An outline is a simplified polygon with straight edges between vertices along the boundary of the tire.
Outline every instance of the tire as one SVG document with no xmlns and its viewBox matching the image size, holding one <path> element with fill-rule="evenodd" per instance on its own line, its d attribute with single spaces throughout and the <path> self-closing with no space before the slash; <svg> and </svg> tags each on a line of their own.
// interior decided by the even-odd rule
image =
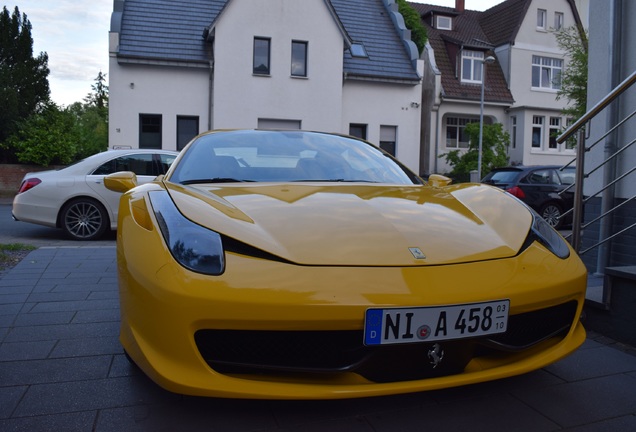
<svg viewBox="0 0 636 432">
<path fill-rule="evenodd" d="M 562 218 L 563 212 L 561 206 L 552 202 L 550 202 L 543 205 L 539 213 L 542 218 L 551 226 L 556 229 L 560 229 L 563 224 L 563 220 Z"/>
<path fill-rule="evenodd" d="M 60 216 L 60 224 L 67 237 L 73 240 L 86 241 L 95 240 L 103 236 L 109 226 L 109 221 L 107 213 L 104 207 L 96 200 L 89 198 L 79 198 L 68 202 L 62 209 Z"/>
</svg>

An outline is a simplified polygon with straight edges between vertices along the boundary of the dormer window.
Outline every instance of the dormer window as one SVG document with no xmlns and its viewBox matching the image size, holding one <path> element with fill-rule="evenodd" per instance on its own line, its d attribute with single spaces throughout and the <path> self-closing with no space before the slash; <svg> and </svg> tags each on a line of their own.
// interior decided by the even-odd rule
<svg viewBox="0 0 636 432">
<path fill-rule="evenodd" d="M 436 25 L 435 27 L 440 30 L 452 30 L 452 18 L 448 16 L 438 15 L 436 17 Z"/>
<path fill-rule="evenodd" d="M 484 52 L 478 51 L 464 50 L 462 51 L 461 74 L 461 81 L 464 83 L 473 83 L 480 84 L 482 81 L 482 67 L 484 60 Z"/>
</svg>

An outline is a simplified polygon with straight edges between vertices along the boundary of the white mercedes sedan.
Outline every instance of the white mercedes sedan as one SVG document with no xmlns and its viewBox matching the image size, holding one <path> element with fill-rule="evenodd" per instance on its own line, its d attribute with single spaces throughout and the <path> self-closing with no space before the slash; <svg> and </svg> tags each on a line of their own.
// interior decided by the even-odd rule
<svg viewBox="0 0 636 432">
<path fill-rule="evenodd" d="M 19 190 L 13 201 L 12 213 L 14 220 L 27 222 L 62 229 L 70 239 L 81 240 L 94 240 L 104 235 L 108 229 L 115 230 L 117 226 L 118 205 L 121 194 L 109 190 L 104 187 L 103 179 L 106 175 L 121 171 L 131 171 L 136 174 L 139 183 L 146 183 L 165 173 L 177 156 L 178 152 L 165 150 L 149 149 L 128 149 L 126 150 L 109 150 L 91 156 L 63 169 L 28 173 L 24 176 Z"/>
</svg>

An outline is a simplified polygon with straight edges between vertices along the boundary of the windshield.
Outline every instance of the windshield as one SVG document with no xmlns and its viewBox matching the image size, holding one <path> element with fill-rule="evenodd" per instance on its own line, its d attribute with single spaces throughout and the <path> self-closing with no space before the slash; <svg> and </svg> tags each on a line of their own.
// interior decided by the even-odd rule
<svg viewBox="0 0 636 432">
<path fill-rule="evenodd" d="M 167 179 L 176 183 L 187 184 L 221 182 L 358 182 L 409 184 L 421 184 L 419 178 L 385 153 L 377 148 L 357 139 L 324 133 L 295 131 L 273 131 L 252 130 L 216 132 L 198 137 L 186 148 Z"/>
</svg>

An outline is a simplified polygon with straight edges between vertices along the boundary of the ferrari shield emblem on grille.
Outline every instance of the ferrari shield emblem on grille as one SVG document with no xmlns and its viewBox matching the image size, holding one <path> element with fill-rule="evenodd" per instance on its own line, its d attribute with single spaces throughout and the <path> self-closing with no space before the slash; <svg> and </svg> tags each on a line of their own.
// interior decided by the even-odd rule
<svg viewBox="0 0 636 432">
<path fill-rule="evenodd" d="M 428 352 L 428 358 L 431 365 L 435 368 L 441 363 L 444 357 L 444 351 L 440 344 L 436 343 L 432 347 Z"/>
<path fill-rule="evenodd" d="M 410 253 L 411 252 L 415 259 L 426 259 L 426 258 L 425 254 L 418 248 L 416 247 L 413 247 L 409 248 Z"/>
</svg>

